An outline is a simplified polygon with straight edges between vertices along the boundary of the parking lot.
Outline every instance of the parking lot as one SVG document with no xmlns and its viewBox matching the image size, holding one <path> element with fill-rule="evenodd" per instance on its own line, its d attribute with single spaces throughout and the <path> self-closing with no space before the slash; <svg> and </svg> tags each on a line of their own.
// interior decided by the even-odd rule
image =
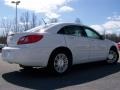
<svg viewBox="0 0 120 90">
<path fill-rule="evenodd" d="M 120 62 L 116 65 L 107 65 L 102 62 L 96 63 L 85 64 L 74 66 L 71 71 L 67 74 L 62 76 L 55 76 L 47 72 L 46 70 L 42 69 L 32 71 L 24 72 L 19 67 L 18 65 L 9 64 L 5 62 L 2 61 L 1 54 L 0 57 L 0 90 L 29 90 L 33 89 L 42 90 L 51 90 L 55 89 L 64 90 L 120 90 Z"/>
</svg>

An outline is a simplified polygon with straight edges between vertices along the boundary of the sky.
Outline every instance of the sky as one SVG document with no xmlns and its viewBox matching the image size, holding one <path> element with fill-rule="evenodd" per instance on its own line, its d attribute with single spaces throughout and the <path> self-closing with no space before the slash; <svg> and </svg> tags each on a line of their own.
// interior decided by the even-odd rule
<svg viewBox="0 0 120 90">
<path fill-rule="evenodd" d="M 105 29 L 109 33 L 111 33 L 115 31 L 112 31 L 118 29 L 115 32 L 120 32 L 119 27 L 120 29 L 120 0 L 20 0 L 20 4 L 18 6 L 18 18 L 23 12 L 28 11 L 34 12 L 39 15 L 43 18 L 58 18 L 60 21 L 65 22 L 74 22 L 76 18 L 80 18 L 80 19 L 82 23 L 90 26 L 101 32 Z M 12 0 L 0 0 L 0 19 L 10 19 L 15 17 L 15 4 L 11 3 Z"/>
</svg>

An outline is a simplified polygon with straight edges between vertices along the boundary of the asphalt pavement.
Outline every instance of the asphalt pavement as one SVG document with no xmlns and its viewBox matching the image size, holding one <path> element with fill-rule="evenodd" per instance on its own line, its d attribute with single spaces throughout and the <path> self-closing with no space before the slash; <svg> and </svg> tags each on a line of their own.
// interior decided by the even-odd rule
<svg viewBox="0 0 120 90">
<path fill-rule="evenodd" d="M 97 63 L 93 63 L 85 64 L 74 66 L 70 72 L 68 74 L 60 76 L 56 76 L 49 73 L 46 70 L 42 69 L 25 72 L 17 65 L 15 64 L 10 64 L 2 60 L 1 55 L 0 57 L 0 90 L 38 90 L 120 90 L 120 62 L 117 63 L 119 64 L 113 65 L 106 65 L 105 63 L 101 62 Z"/>
</svg>

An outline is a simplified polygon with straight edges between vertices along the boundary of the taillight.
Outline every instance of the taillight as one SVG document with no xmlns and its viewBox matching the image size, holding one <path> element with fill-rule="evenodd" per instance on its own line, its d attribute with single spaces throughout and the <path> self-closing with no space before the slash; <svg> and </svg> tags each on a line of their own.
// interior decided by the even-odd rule
<svg viewBox="0 0 120 90">
<path fill-rule="evenodd" d="M 23 44 L 29 44 L 34 43 L 40 41 L 43 37 L 43 35 L 26 35 L 28 36 L 24 36 L 19 39 L 17 43 L 18 45 Z"/>
</svg>

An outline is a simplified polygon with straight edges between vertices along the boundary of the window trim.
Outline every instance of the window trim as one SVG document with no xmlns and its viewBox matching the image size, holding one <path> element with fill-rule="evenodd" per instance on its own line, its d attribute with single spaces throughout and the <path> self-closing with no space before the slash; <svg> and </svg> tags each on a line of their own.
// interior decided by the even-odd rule
<svg viewBox="0 0 120 90">
<path fill-rule="evenodd" d="M 70 34 L 72 35 L 67 34 L 66 35 L 64 31 L 64 33 L 60 33 L 60 31 L 64 29 L 66 27 L 73 26 L 74 27 L 78 27 L 82 29 L 83 30 L 82 33 L 84 35 L 79 36 L 81 37 L 86 37 L 87 35 L 83 27 L 79 25 L 68 25 L 64 26 L 56 33 L 59 34 L 71 36 L 75 36 L 78 37 L 78 36 L 74 35 Z"/>
<path fill-rule="evenodd" d="M 98 32 L 91 28 L 86 26 L 83 26 L 84 30 L 86 34 L 87 39 L 88 38 L 91 38 L 91 37 L 88 36 L 85 30 L 86 29 L 88 29 L 92 31 L 98 35 L 100 37 L 98 38 L 93 38 L 91 39 L 97 39 L 102 40 L 102 37 Z"/>
</svg>

